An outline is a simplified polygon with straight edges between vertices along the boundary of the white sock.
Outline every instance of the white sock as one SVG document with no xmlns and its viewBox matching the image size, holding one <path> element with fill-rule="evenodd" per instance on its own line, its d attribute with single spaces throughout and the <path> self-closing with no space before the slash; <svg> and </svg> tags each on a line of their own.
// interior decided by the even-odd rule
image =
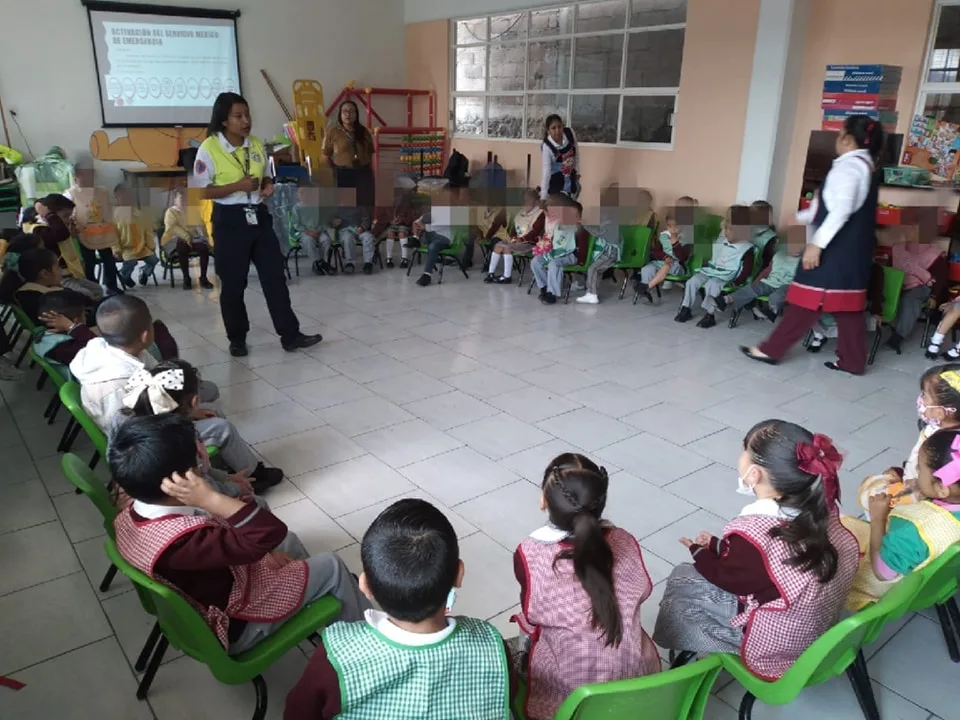
<svg viewBox="0 0 960 720">
<path fill-rule="evenodd" d="M 409 252 L 407 243 L 406 239 L 401 239 L 401 260 L 407 260 L 409 256 Z"/>
<path fill-rule="evenodd" d="M 930 340 L 931 345 L 941 345 L 945 337 L 943 333 L 935 332 L 932 336 Z"/>
<path fill-rule="evenodd" d="M 513 260 L 512 254 L 503 254 L 504 266 L 504 278 L 510 278 L 512 274 Z"/>
<path fill-rule="evenodd" d="M 500 256 L 496 253 L 492 252 L 490 258 L 488 270 L 488 274 L 493 275 L 496 270 Z"/>
<path fill-rule="evenodd" d="M 394 251 L 395 243 L 395 239 L 391 238 L 386 238 L 386 258 L 392 260 Z"/>
<path fill-rule="evenodd" d="M 823 342 L 826 340 L 826 336 L 820 333 L 815 331 L 813 334 L 813 340 L 819 343 L 819 342 Z"/>
</svg>

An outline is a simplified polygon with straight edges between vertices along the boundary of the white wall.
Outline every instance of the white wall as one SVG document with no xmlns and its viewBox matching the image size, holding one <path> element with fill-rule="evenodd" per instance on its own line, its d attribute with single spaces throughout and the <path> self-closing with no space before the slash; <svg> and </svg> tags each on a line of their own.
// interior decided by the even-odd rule
<svg viewBox="0 0 960 720">
<path fill-rule="evenodd" d="M 414 23 L 440 19 L 468 16 L 476 16 L 503 11 L 507 12 L 522 9 L 560 4 L 549 0 L 404 0 L 404 22 L 409 23 Z"/>
<path fill-rule="evenodd" d="M 251 105 L 255 134 L 271 137 L 282 130 L 283 113 L 259 72 L 265 68 L 292 111 L 292 82 L 299 77 L 321 81 L 327 105 L 334 99 L 346 82 L 356 79 L 358 86 L 402 87 L 406 79 L 403 26 L 403 0 L 164 0 L 154 0 L 158 4 L 240 10 L 238 29 L 242 90 Z M 91 132 L 100 129 L 101 117 L 87 13 L 78 0 L 0 0 L 0 18 L 12 21 L 2 41 L 4 62 L 0 63 L 0 91 L 5 109 L 15 111 L 34 153 L 44 153 L 51 145 L 60 145 L 70 153 L 87 151 Z M 101 163 L 105 184 L 119 175 L 119 163 Z M 26 153 L 25 143 L 8 116 L 13 145 Z M 123 130 L 110 130 L 110 139 L 124 134 Z M 12 19 L 22 17 L 14 30 Z"/>
</svg>

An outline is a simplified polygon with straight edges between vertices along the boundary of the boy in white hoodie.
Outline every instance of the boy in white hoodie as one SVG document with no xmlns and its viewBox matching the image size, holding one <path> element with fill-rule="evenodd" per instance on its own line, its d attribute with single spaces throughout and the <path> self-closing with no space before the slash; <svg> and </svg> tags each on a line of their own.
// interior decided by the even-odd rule
<svg viewBox="0 0 960 720">
<path fill-rule="evenodd" d="M 104 300 L 97 309 L 96 318 L 101 337 L 90 340 L 70 364 L 70 371 L 81 386 L 81 399 L 86 412 L 107 433 L 122 409 L 127 381 L 140 369 L 154 367 L 158 361 L 146 350 L 154 343 L 154 328 L 149 308 L 143 300 L 129 295 L 117 295 Z M 203 444 L 217 446 L 223 459 L 235 471 L 250 470 L 251 485 L 258 493 L 281 482 L 284 472 L 278 468 L 268 468 L 260 462 L 232 424 L 209 409 L 198 407 L 193 418 Z M 215 384 L 202 380 L 199 394 L 201 403 L 211 403 L 218 398 L 219 392 Z"/>
</svg>

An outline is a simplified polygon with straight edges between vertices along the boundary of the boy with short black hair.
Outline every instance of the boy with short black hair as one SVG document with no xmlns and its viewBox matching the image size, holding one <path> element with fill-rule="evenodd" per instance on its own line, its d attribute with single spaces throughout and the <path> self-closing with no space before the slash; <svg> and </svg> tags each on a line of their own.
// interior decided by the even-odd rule
<svg viewBox="0 0 960 720">
<path fill-rule="evenodd" d="M 113 479 L 134 501 L 119 512 L 114 521 L 118 551 L 138 570 L 170 585 L 202 608 L 204 618 L 230 655 L 245 652 L 276 631 L 306 605 L 325 595 L 334 595 L 342 604 L 341 618 L 355 621 L 369 606 L 343 562 L 331 552 L 309 557 L 293 557 L 291 551 L 302 556 L 302 545 L 280 520 L 262 506 L 216 492 L 196 469 L 197 455 L 195 429 L 190 421 L 174 412 L 131 419 L 117 426 L 110 439 L 107 456 Z"/>
<path fill-rule="evenodd" d="M 24 282 L 15 293 L 15 298 L 18 304 L 24 312 L 35 324 L 39 323 L 39 306 L 41 298 L 46 294 L 62 288 L 62 275 L 57 255 L 44 247 L 27 250 L 20 256 L 18 266 L 19 274 Z"/>
<path fill-rule="evenodd" d="M 142 299 L 128 294 L 105 299 L 97 308 L 96 319 L 101 337 L 89 341 L 70 363 L 70 371 L 81 385 L 81 398 L 84 408 L 105 432 L 122 409 L 127 381 L 139 370 L 154 367 L 159 359 L 148 350 L 154 345 L 157 329 L 164 326 L 153 321 L 148 307 Z M 250 474 L 254 490 L 259 493 L 282 482 L 283 472 L 280 468 L 269 468 L 259 461 L 231 423 L 208 407 L 199 407 L 192 416 L 203 444 L 218 447 L 223 461 L 235 471 L 253 470 Z M 199 395 L 201 403 L 210 404 L 218 398 L 219 391 L 215 384 L 202 380 Z M 165 360 L 177 353 L 160 352 Z M 176 345 L 168 335 L 168 344 Z"/>
<path fill-rule="evenodd" d="M 320 720 L 362 718 L 402 718 L 425 717 L 500 720 L 510 718 L 510 672 L 506 648 L 498 631 L 486 622 L 472 618 L 447 616 L 456 588 L 461 586 L 464 569 L 455 532 L 444 514 L 424 500 L 404 498 L 381 512 L 365 533 L 361 548 L 363 568 L 359 588 L 382 607 L 384 611 L 366 610 L 364 622 L 334 624 L 322 631 L 322 644 L 316 648 L 301 679 L 287 697 L 284 720 Z"/>
<path fill-rule="evenodd" d="M 38 355 L 45 358 L 68 380 L 72 379 L 68 369 L 70 363 L 81 349 L 97 335 L 86 325 L 86 297 L 76 292 L 64 289 L 46 293 L 40 299 L 38 310 L 39 320 L 47 327 L 34 338 L 34 349 Z"/>
</svg>

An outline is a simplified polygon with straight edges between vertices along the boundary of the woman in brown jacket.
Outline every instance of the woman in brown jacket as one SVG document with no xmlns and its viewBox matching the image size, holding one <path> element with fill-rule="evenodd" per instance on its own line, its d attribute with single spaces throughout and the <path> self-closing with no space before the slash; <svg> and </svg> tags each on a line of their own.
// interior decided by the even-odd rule
<svg viewBox="0 0 960 720">
<path fill-rule="evenodd" d="M 357 188 L 357 206 L 370 208 L 374 207 L 374 180 L 372 167 L 373 153 L 373 141 L 370 132 L 360 123 L 358 107 L 354 101 L 346 100 L 339 108 L 337 124 L 329 128 L 324 140 L 323 151 L 335 173 L 337 188 Z"/>
</svg>

